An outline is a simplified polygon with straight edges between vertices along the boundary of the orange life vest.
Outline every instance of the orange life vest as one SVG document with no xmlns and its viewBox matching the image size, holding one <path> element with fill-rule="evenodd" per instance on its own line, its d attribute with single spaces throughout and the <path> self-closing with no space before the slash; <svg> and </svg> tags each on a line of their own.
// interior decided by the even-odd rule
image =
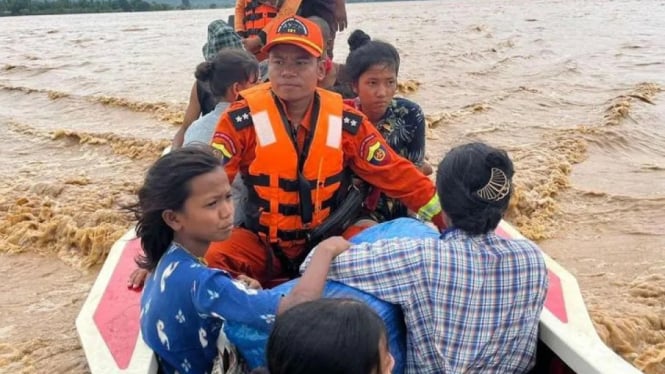
<svg viewBox="0 0 665 374">
<path fill-rule="evenodd" d="M 246 0 L 245 12 L 243 22 L 246 34 L 248 36 L 258 35 L 261 30 L 272 20 L 277 16 L 278 9 L 276 7 L 262 3 L 257 0 Z"/>
<path fill-rule="evenodd" d="M 338 94 L 323 90 L 317 89 L 311 113 L 310 129 L 302 151 L 298 150 L 295 131 L 289 122 L 280 101 L 272 92 L 268 83 L 240 93 L 247 101 L 256 138 L 255 158 L 249 166 L 247 175 L 242 176 L 249 189 L 245 225 L 257 232 L 265 234 L 269 241 L 275 243 L 306 239 L 310 230 L 319 225 L 329 216 L 336 203 L 337 193 L 342 183 L 344 166 L 344 154 L 342 148 L 342 130 L 343 100 Z"/>
</svg>

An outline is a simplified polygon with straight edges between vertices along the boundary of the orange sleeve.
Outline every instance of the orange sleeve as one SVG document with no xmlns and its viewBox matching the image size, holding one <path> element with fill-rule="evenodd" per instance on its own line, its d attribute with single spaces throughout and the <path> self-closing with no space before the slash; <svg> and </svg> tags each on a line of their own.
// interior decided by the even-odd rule
<svg viewBox="0 0 665 374">
<path fill-rule="evenodd" d="M 251 118 L 247 104 L 244 100 L 240 100 L 231 104 L 221 116 L 218 122 L 212 139 L 211 144 L 224 163 L 225 170 L 230 181 L 234 180 L 237 173 L 241 170 L 246 170 L 253 159 L 256 140 L 252 125 Z"/>
<path fill-rule="evenodd" d="M 244 18 L 245 14 L 246 0 L 236 0 L 235 9 L 234 28 L 236 32 L 245 31 Z"/>
<path fill-rule="evenodd" d="M 411 162 L 395 153 L 371 122 L 360 112 L 345 105 L 343 121 L 343 148 L 345 155 L 345 161 L 358 176 L 372 185 L 378 187 L 390 197 L 398 199 L 410 209 L 423 215 L 425 219 L 431 219 L 431 209 L 440 211 L 436 189 L 432 181 L 418 170 Z"/>
</svg>

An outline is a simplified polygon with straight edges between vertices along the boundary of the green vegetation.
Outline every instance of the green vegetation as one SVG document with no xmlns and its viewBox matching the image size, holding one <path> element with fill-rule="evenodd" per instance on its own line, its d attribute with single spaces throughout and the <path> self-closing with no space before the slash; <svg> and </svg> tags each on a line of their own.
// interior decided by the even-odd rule
<svg viewBox="0 0 665 374">
<path fill-rule="evenodd" d="M 162 4 L 154 2 L 148 2 L 144 0 L 61 0 L 49 1 L 43 0 L 39 1 L 31 0 L 0 0 L 0 16 L 29 15 L 58 14 L 81 13 L 124 12 L 139 11 L 169 10 L 174 8 L 167 4 Z"/>
</svg>

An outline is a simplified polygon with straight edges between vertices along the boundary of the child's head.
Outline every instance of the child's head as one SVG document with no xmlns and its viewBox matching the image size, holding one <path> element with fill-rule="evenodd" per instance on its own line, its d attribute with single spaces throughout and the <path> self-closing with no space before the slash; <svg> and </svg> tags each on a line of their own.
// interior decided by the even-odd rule
<svg viewBox="0 0 665 374">
<path fill-rule="evenodd" d="M 259 69 L 258 62 L 255 56 L 244 50 L 238 49 L 224 49 L 215 55 L 212 60 L 204 62 L 198 65 L 194 76 L 199 80 L 207 83 L 212 94 L 218 99 L 223 98 L 230 94 L 235 97 L 239 91 L 250 87 L 258 82 L 259 76 Z"/>
<path fill-rule="evenodd" d="M 268 342 L 266 355 L 270 374 L 375 374 L 391 373 L 394 361 L 388 350 L 387 336 L 385 326 L 380 317 L 364 303 L 350 299 L 320 299 L 298 305 L 278 316 Z"/>
<path fill-rule="evenodd" d="M 143 185 L 138 192 L 138 202 L 132 208 L 137 220 L 136 232 L 141 241 L 145 256 L 138 259 L 139 266 L 152 271 L 175 237 L 183 237 L 190 241 L 205 242 L 226 240 L 230 234 L 233 220 L 233 209 L 230 184 L 219 159 L 210 148 L 196 147 L 191 146 L 175 150 L 163 156 L 154 163 L 148 171 Z"/>
<path fill-rule="evenodd" d="M 512 185 L 512 179 L 514 172 L 513 164 L 505 151 L 497 149 L 482 143 L 470 143 L 453 148 L 448 152 L 438 167 L 437 176 L 437 187 L 443 209 L 453 226 L 461 229 L 471 234 L 483 234 L 493 230 L 497 227 L 507 208 L 513 190 Z"/>
<path fill-rule="evenodd" d="M 397 86 L 397 79 L 400 62 L 399 54 L 394 46 L 386 42 L 371 40 L 367 34 L 360 30 L 355 30 L 350 36 L 348 40 L 350 51 L 346 61 L 345 71 L 351 82 L 353 90 L 359 97 L 363 111 L 370 119 L 382 117 L 396 92 Z"/>
<path fill-rule="evenodd" d="M 332 35 L 330 26 L 327 21 L 322 18 L 318 16 L 311 16 L 306 18 L 318 25 L 322 35 L 324 43 L 323 46 L 323 55 L 325 58 L 328 54 L 327 52 L 331 43 L 333 43 Z"/>
</svg>

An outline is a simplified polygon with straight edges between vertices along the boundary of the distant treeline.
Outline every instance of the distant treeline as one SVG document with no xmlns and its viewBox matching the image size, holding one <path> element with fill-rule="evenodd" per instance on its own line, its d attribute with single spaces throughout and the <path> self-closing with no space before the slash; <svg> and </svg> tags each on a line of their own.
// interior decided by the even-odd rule
<svg viewBox="0 0 665 374">
<path fill-rule="evenodd" d="M 39 1 L 35 0 L 0 0 L 0 16 L 31 15 L 57 14 L 86 13 L 124 12 L 141 11 L 170 10 L 175 8 L 171 5 L 154 2 L 148 2 L 144 0 L 65 0 L 46 1 L 44 0 Z"/>
<path fill-rule="evenodd" d="M 149 2 L 145 0 L 0 0 L 0 16 L 32 15 L 53 14 L 86 13 L 121 12 L 152 11 L 180 9 L 205 8 L 229 8 L 235 6 L 235 0 L 153 0 Z M 347 0 L 347 3 L 370 2 L 376 2 L 376 0 Z M 378 0 L 379 1 L 405 1 L 403 0 Z"/>
</svg>

